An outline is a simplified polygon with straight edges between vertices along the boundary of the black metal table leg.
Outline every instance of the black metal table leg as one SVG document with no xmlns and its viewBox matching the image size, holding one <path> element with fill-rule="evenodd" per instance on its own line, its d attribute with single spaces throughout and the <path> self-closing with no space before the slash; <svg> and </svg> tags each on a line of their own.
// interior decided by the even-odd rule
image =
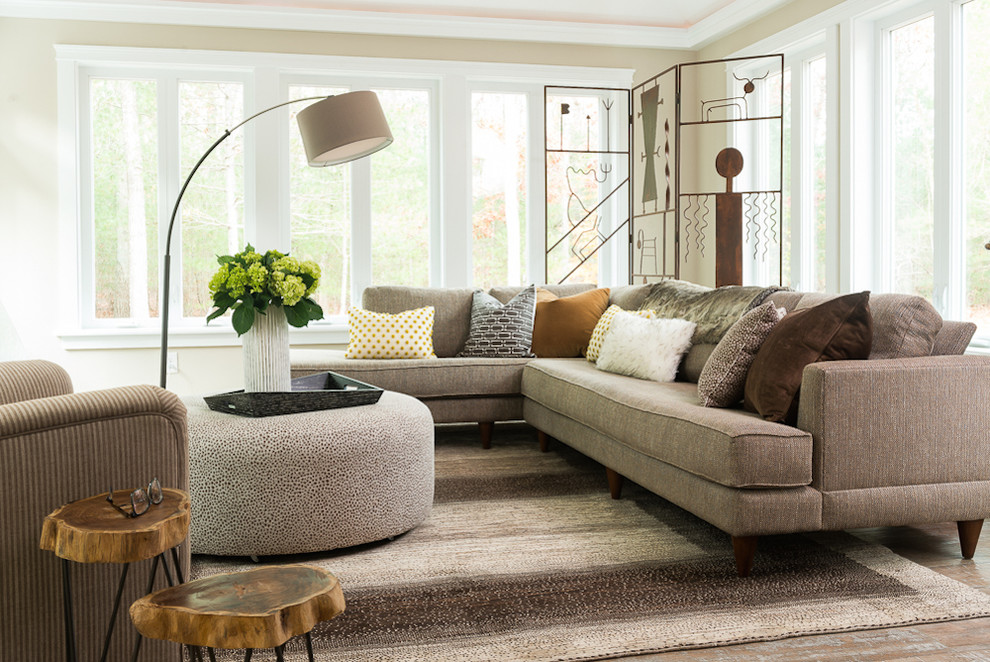
<svg viewBox="0 0 990 662">
<path fill-rule="evenodd" d="M 284 662 L 283 649 L 284 651 L 284 643 L 283 645 L 275 647 L 276 659 L 277 662 Z"/>
<path fill-rule="evenodd" d="M 308 656 L 309 662 L 315 662 L 310 632 L 305 632 L 305 639 Z"/>
<path fill-rule="evenodd" d="M 167 585 L 170 587 L 174 586 L 172 575 L 168 567 L 167 559 L 163 551 L 158 557 L 160 560 L 165 574 Z"/>
<path fill-rule="evenodd" d="M 159 559 L 160 555 L 154 557 L 151 574 L 145 595 L 150 594 L 153 590 L 158 568 Z M 131 662 L 135 662 L 137 661 L 143 638 L 139 632 L 138 637 L 135 643 L 131 660 Z"/>
<path fill-rule="evenodd" d="M 171 549 L 171 553 L 178 583 L 179 584 L 185 583 L 184 578 L 179 561 L 178 550 L 179 544 Z"/>
<path fill-rule="evenodd" d="M 124 587 L 130 564 L 126 562 L 123 566 L 108 627 L 105 637 L 100 662 L 105 662 L 107 658 L 110 643 L 118 613 Z"/>
<path fill-rule="evenodd" d="M 69 561 L 62 558 L 63 605 L 63 612 L 65 632 L 66 648 L 66 658 L 67 662 L 76 662 L 76 651 L 74 627 L 72 608 L 70 570 Z"/>
<path fill-rule="evenodd" d="M 251 659 L 253 654 L 253 649 L 249 647 L 246 651 L 245 655 L 244 662 L 250 662 Z"/>
</svg>

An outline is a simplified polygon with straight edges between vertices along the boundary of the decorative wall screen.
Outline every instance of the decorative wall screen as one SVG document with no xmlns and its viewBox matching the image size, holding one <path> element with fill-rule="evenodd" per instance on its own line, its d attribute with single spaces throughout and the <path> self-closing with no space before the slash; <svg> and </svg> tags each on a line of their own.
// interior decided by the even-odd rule
<svg viewBox="0 0 990 662">
<path fill-rule="evenodd" d="M 646 283 L 681 277 L 681 267 L 713 257 L 716 285 L 780 283 L 782 251 L 783 59 L 782 54 L 678 64 L 627 91 L 553 87 L 545 88 L 546 111 L 547 217 L 547 282 L 599 281 L 596 257 L 602 245 L 626 226 L 629 245 L 629 282 Z M 628 128 L 612 127 L 620 116 L 616 104 L 621 97 L 626 100 Z"/>
<path fill-rule="evenodd" d="M 545 91 L 546 241 L 546 282 L 599 282 L 600 260 L 609 258 L 599 251 L 609 240 L 625 241 L 628 235 L 629 160 L 630 130 L 629 121 L 630 91 L 625 89 L 546 86 Z"/>
</svg>

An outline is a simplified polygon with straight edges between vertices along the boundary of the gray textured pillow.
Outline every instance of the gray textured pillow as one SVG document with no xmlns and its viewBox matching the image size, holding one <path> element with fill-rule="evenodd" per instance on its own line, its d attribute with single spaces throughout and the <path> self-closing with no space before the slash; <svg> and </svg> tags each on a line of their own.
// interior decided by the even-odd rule
<svg viewBox="0 0 990 662">
<path fill-rule="evenodd" d="M 480 290 L 474 291 L 469 336 L 463 349 L 457 356 L 510 357 L 531 357 L 532 338 L 536 304 L 536 285 L 531 285 L 520 292 L 504 305 L 492 296 Z"/>
<path fill-rule="evenodd" d="M 759 349 L 783 314 L 783 309 L 779 309 L 770 301 L 750 310 L 730 328 L 712 352 L 705 364 L 698 379 L 698 393 L 701 403 L 707 407 L 730 407 L 738 403 L 743 398 L 747 373 Z"/>
</svg>

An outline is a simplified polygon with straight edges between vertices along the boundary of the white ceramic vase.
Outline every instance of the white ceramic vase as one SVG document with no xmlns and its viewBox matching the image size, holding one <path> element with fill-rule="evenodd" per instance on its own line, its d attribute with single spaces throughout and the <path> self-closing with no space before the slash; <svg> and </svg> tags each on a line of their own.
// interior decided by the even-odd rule
<svg viewBox="0 0 990 662">
<path fill-rule="evenodd" d="M 242 336 L 243 350 L 245 392 L 256 392 L 291 391 L 288 326 L 284 310 L 281 306 L 270 306 L 264 315 L 256 312 L 252 327 Z"/>
</svg>

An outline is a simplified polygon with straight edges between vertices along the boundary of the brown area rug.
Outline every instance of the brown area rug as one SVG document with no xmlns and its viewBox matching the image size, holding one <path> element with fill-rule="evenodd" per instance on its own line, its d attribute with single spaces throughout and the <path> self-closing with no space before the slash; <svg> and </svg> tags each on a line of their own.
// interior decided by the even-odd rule
<svg viewBox="0 0 990 662">
<path fill-rule="evenodd" d="M 551 453 L 539 453 L 532 429 L 498 428 L 493 449 L 481 450 L 475 430 L 438 430 L 436 457 L 437 490 L 433 513 L 424 524 L 396 540 L 326 553 L 261 559 L 265 563 L 307 562 L 328 568 L 342 580 L 348 611 L 313 631 L 317 660 L 440 661 L 585 660 L 776 639 L 800 635 L 869 629 L 990 615 L 989 596 L 846 533 L 762 537 L 752 577 L 737 578 L 728 535 L 629 482 L 621 501 L 609 499 L 603 467 L 557 443 Z M 248 560 L 198 556 L 193 559 L 193 578 L 251 567 Z M 301 640 L 288 643 L 286 660 L 306 659 Z M 259 652 L 253 660 L 275 659 Z"/>
</svg>

